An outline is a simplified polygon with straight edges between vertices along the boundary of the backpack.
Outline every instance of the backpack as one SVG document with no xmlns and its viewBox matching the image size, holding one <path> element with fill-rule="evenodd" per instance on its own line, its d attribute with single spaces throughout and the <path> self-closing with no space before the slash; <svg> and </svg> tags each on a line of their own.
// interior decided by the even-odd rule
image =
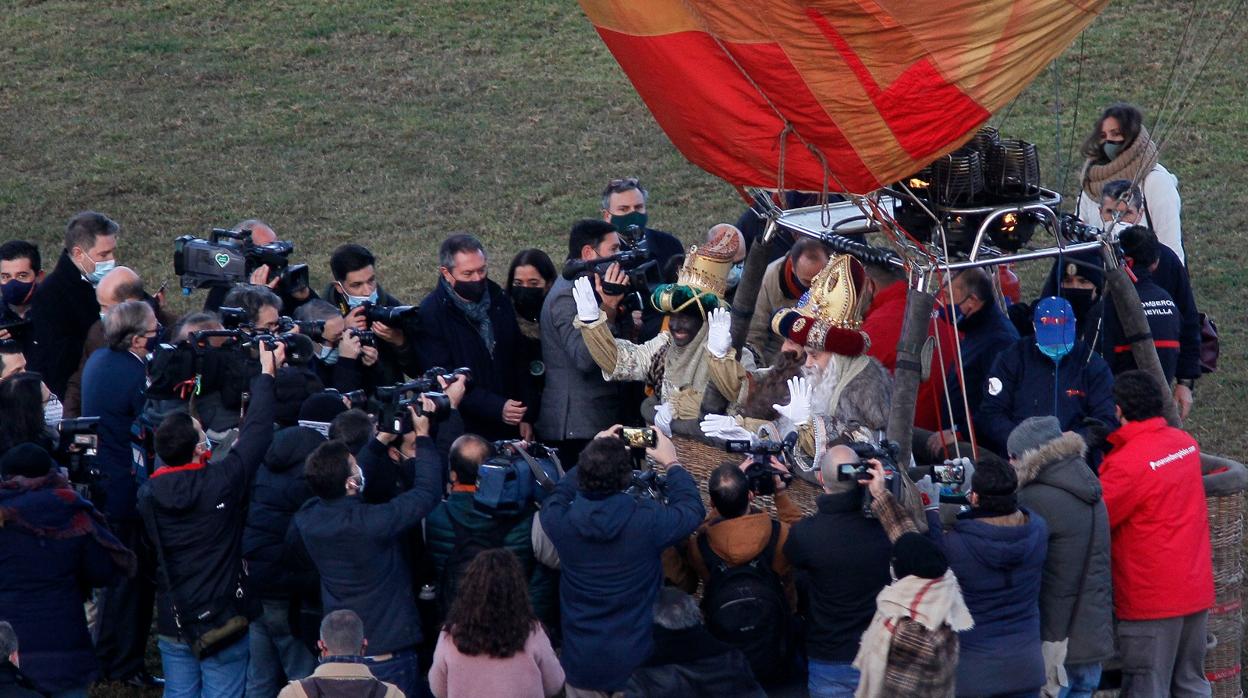
<svg viewBox="0 0 1248 698">
<path fill-rule="evenodd" d="M 494 519 L 492 526 L 484 530 L 470 529 L 457 520 L 452 510 L 448 508 L 447 517 L 454 530 L 455 538 L 455 545 L 439 576 L 438 591 L 439 610 L 445 619 L 457 594 L 458 582 L 466 569 L 479 552 L 504 547 L 505 537 L 517 520 L 513 518 Z"/>
<path fill-rule="evenodd" d="M 769 541 L 759 555 L 745 564 L 731 567 L 711 549 L 706 531 L 698 535 L 697 545 L 710 574 L 704 588 L 702 605 L 708 629 L 716 638 L 738 649 L 745 655 L 756 678 L 761 681 L 782 678 L 787 667 L 791 648 L 789 607 L 781 581 L 773 569 L 773 561 L 778 543 L 780 524 L 773 520 Z"/>
</svg>

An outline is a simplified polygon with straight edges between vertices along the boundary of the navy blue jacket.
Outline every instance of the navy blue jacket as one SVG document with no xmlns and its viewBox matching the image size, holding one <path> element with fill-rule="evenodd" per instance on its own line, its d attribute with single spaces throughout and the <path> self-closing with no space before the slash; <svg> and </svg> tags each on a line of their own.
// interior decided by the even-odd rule
<svg viewBox="0 0 1248 698">
<path fill-rule="evenodd" d="M 1000 354 L 993 363 L 983 388 L 984 395 L 975 419 L 978 440 L 992 451 L 1004 455 L 1009 433 L 1022 421 L 1031 416 L 1056 415 L 1063 431 L 1075 431 L 1086 438 L 1087 430 L 1083 425 L 1084 418 L 1094 418 L 1110 426 L 1117 424 L 1112 389 L 1113 377 L 1105 361 L 1081 342 L 1076 342 L 1071 352 L 1056 364 L 1039 350 L 1033 337 L 1025 337 Z"/>
<path fill-rule="evenodd" d="M 994 302 L 990 302 L 977 312 L 957 322 L 956 327 L 961 336 L 962 381 L 956 371 L 951 371 L 947 379 L 953 410 L 952 415 L 946 415 L 947 422 L 956 426 L 960 438 L 965 439 L 969 438 L 967 413 L 962 404 L 961 397 L 965 386 L 966 397 L 970 415 L 975 415 L 983 396 L 982 388 L 996 356 L 1011 347 L 1019 338 L 1019 334 L 1009 319 Z"/>
<path fill-rule="evenodd" d="M 561 660 L 569 685 L 584 689 L 612 692 L 622 690 L 634 670 L 652 653 L 653 606 L 663 579 L 661 551 L 688 538 L 705 517 L 705 509 L 693 478 L 679 465 L 667 468 L 667 505 L 648 499 L 639 499 L 622 492 L 600 495 L 578 492 L 578 469 L 571 469 L 544 502 L 540 514 L 541 525 L 558 552 L 561 564 L 560 604 L 564 642 Z"/>
<path fill-rule="evenodd" d="M 1167 384 L 1174 380 L 1180 354 L 1180 336 L 1183 320 L 1172 296 L 1158 285 L 1146 270 L 1136 272 L 1137 279 L 1134 285 L 1139 296 Z M 1104 310 L 1104 356 L 1114 375 L 1137 368 L 1131 349 L 1131 344 L 1125 334 L 1114 303 L 1107 299 Z"/>
<path fill-rule="evenodd" d="M 292 560 L 311 560 L 321 578 L 321 600 L 325 614 L 340 609 L 351 609 L 361 617 L 368 634 L 370 655 L 379 655 L 412 648 L 422 640 L 421 625 L 410 571 L 404 549 L 406 532 L 418 526 L 440 499 L 439 459 L 434 441 L 421 436 L 417 441 L 417 457 L 404 465 L 414 468 L 414 487 L 384 504 L 369 504 L 361 496 L 345 496 L 334 499 L 311 498 L 295 515 L 287 537 L 287 546 Z"/>
<path fill-rule="evenodd" d="M 1202 374 L 1200 363 L 1201 325 L 1192 287 L 1187 269 L 1175 252 L 1166 245 L 1157 245 L 1159 258 L 1157 267 L 1151 272 L 1152 280 L 1172 297 L 1180 315 L 1180 346 L 1175 373 L 1176 378 L 1199 378 Z"/>
<path fill-rule="evenodd" d="M 522 339 L 511 302 L 498 285 L 490 281 L 486 284 L 490 302 L 488 314 L 492 327 L 494 347 L 486 347 L 474 324 L 456 307 L 445 286 L 439 283 L 420 305 L 419 315 L 421 334 L 416 346 L 421 371 L 438 366 L 449 370 L 465 366 L 473 371 L 473 380 L 459 407 L 465 422 L 466 430 L 492 440 L 518 437 L 518 428 L 502 423 L 503 404 L 509 399 L 519 400 L 527 405 L 536 402 L 537 396 L 524 394 L 528 382 L 525 378 L 529 369 L 517 349 Z M 524 421 L 532 423 L 534 417 L 526 413 Z"/>
<path fill-rule="evenodd" d="M 928 511 L 929 536 L 943 547 L 951 570 L 955 573 L 975 626 L 959 634 L 960 650 L 956 680 L 957 696 L 983 696 L 1037 691 L 1046 682 L 1042 653 L 1039 599 L 1048 538 L 1047 525 L 1042 517 L 1022 509 L 1029 519 L 1023 526 L 1003 526 L 990 524 L 972 517 L 957 519 L 951 532 L 943 535 L 938 512 Z"/>
<path fill-rule="evenodd" d="M 38 287 L 31 303 L 32 317 L 37 320 L 33 325 L 33 337 L 39 348 L 37 353 L 27 355 L 29 370 L 39 372 L 51 391 L 58 395 L 64 395 L 68 380 L 80 364 L 87 334 L 90 328 L 99 318 L 100 309 L 96 299 L 94 286 L 84 278 L 81 272 L 72 262 L 67 252 L 63 251 L 54 269 Z"/>
<path fill-rule="evenodd" d="M 317 430 L 295 425 L 276 432 L 254 481 L 243 537 L 242 555 L 248 564 L 250 587 L 259 598 L 287 599 L 301 588 L 311 587 L 315 591 L 320 591 L 313 567 L 299 568 L 284 559 L 285 539 L 293 516 L 313 494 L 304 474 L 304 462 L 308 455 L 326 440 Z"/>
<path fill-rule="evenodd" d="M 82 417 L 100 417 L 98 453 L 96 463 L 101 472 L 100 488 L 105 499 L 97 505 L 110 521 L 133 520 L 138 518 L 135 502 L 140 481 L 148 474 L 138 470 L 145 465 L 142 455 L 137 463 L 132 431 L 145 405 L 146 362 L 127 351 L 116 351 L 106 347 L 96 350 L 85 363 L 82 384 Z"/>
</svg>

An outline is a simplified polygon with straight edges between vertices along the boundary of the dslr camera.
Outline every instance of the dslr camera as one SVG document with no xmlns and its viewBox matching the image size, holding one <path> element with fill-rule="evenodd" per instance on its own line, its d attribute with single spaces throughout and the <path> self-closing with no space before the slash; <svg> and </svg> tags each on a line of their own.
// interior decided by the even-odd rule
<svg viewBox="0 0 1248 698">
<path fill-rule="evenodd" d="M 367 301 L 361 305 L 365 308 L 364 317 L 370 325 L 375 322 L 379 322 L 391 327 L 398 327 L 407 318 L 416 314 L 419 310 L 417 306 L 408 305 L 398 306 L 380 306 Z"/>
<path fill-rule="evenodd" d="M 769 461 L 774 457 L 783 462 L 792 462 L 791 451 L 797 440 L 797 432 L 790 432 L 783 441 L 763 440 L 756 441 L 744 440 L 729 440 L 725 442 L 725 450 L 729 453 L 750 455 L 752 462 L 743 470 L 749 489 L 757 495 L 764 496 L 771 496 L 776 494 L 775 476 L 779 476 L 786 487 L 794 478 L 790 472 L 773 467 Z"/>
<path fill-rule="evenodd" d="M 225 286 L 246 282 L 257 267 L 269 265 L 268 281 L 278 278 L 283 289 L 289 293 L 309 287 L 309 276 L 307 264 L 290 265 L 289 258 L 294 249 L 293 242 L 279 240 L 265 245 L 256 245 L 252 240 L 250 231 L 237 231 L 214 228 L 207 240 L 190 235 L 179 236 L 174 242 L 174 268 L 185 292 L 206 286 Z"/>
</svg>

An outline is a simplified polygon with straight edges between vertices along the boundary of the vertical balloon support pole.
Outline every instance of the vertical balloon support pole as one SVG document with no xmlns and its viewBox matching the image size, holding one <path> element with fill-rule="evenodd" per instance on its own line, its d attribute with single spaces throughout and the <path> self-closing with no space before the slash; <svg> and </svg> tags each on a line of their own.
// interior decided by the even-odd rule
<svg viewBox="0 0 1248 698">
<path fill-rule="evenodd" d="M 892 401 L 887 431 L 888 438 L 898 444 L 900 448 L 898 463 L 903 470 L 909 467 L 912 453 L 913 426 L 919 385 L 921 381 L 923 350 L 936 301 L 935 297 L 926 291 L 928 271 L 912 265 L 910 273 L 905 315 L 897 351 Z"/>
<path fill-rule="evenodd" d="M 739 352 L 745 344 L 757 297 L 761 288 L 762 278 L 769 263 L 768 257 L 777 226 L 775 218 L 769 214 L 764 234 L 751 247 L 746 259 L 735 295 L 731 313 L 732 318 L 731 327 L 732 348 L 734 352 Z M 711 380 L 705 389 L 701 409 L 702 414 L 721 414 L 725 412 L 731 399 L 737 396 L 723 396 Z"/>
<path fill-rule="evenodd" d="M 1105 287 L 1122 325 L 1123 334 L 1130 344 L 1133 359 L 1137 367 L 1151 374 L 1162 389 L 1163 413 L 1169 425 L 1178 428 L 1182 427 L 1175 402 L 1162 368 L 1138 292 L 1125 270 L 1120 265 L 1112 247 L 1106 243 L 1102 248 L 1106 271 Z"/>
</svg>

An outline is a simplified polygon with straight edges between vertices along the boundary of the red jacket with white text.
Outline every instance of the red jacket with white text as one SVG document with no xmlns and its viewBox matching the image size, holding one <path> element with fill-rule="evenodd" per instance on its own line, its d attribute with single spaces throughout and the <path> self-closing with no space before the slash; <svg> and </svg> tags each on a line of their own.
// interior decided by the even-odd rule
<svg viewBox="0 0 1248 698">
<path fill-rule="evenodd" d="M 1184 616 L 1207 609 L 1214 604 L 1212 554 L 1198 444 L 1183 430 L 1168 426 L 1162 417 L 1126 423 L 1108 437 L 1113 447 L 1100 466 L 1100 477 L 1111 526 L 1111 552 L 1115 615 L 1122 620 L 1148 620 Z"/>
</svg>

